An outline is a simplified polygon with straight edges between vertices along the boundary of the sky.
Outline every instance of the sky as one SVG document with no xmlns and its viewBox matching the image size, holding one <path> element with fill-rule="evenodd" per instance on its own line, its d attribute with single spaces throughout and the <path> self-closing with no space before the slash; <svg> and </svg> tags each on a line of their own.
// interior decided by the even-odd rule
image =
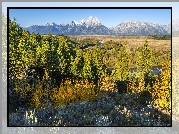
<svg viewBox="0 0 179 134">
<path fill-rule="evenodd" d="M 72 22 L 70 21 L 75 21 L 80 22 L 82 19 L 87 20 L 90 16 L 98 18 L 104 26 L 110 27 L 115 26 L 123 22 L 129 21 L 131 20 L 136 21 L 140 21 L 156 23 L 165 24 L 170 24 L 171 22 L 171 10 L 169 9 L 10 9 L 9 11 L 9 15 L 11 19 L 16 18 L 17 21 L 22 27 L 29 26 L 37 24 L 38 25 L 42 25 L 42 24 L 55 22 L 57 24 L 62 24 L 60 23 L 66 24 Z"/>
</svg>

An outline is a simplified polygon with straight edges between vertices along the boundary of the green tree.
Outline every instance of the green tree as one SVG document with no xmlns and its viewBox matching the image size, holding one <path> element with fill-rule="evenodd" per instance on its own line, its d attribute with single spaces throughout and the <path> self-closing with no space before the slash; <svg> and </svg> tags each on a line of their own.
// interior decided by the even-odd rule
<svg viewBox="0 0 179 134">
<path fill-rule="evenodd" d="M 115 81 L 119 80 L 120 81 L 124 81 L 128 80 L 129 76 L 129 57 L 126 50 L 126 42 L 125 42 L 121 45 L 120 50 L 117 56 L 117 58 L 116 65 L 115 63 L 116 69 L 112 72 L 112 76 Z"/>
<path fill-rule="evenodd" d="M 71 74 L 71 63 L 74 59 L 75 53 L 74 48 L 70 40 L 66 37 L 63 36 L 59 38 L 58 41 L 59 44 L 57 52 L 58 54 L 59 64 L 59 68 L 61 73 L 66 75 Z"/>
<path fill-rule="evenodd" d="M 49 45 L 49 49 L 47 55 L 47 67 L 49 71 L 57 71 L 58 69 L 59 63 L 59 59 L 57 51 L 59 46 L 59 44 L 56 38 L 54 37 L 52 37 L 52 34 L 51 36 L 49 32 L 47 39 L 46 37 L 47 42 L 48 40 Z"/>
<path fill-rule="evenodd" d="M 99 84 L 100 86 L 102 81 L 100 81 L 103 76 L 102 76 L 105 72 L 106 67 L 103 61 L 102 53 L 100 47 L 98 47 L 97 45 L 93 47 L 92 52 L 92 56 L 93 68 L 92 72 L 93 70 L 93 80 L 96 86 L 96 92 L 98 88 L 99 90 Z"/>
<path fill-rule="evenodd" d="M 42 39 L 40 43 L 39 41 L 39 45 L 36 47 L 36 66 L 42 66 L 40 67 L 44 66 L 47 66 L 48 61 L 47 60 L 47 56 L 50 50 L 50 45 L 48 40 L 44 39 Z"/>
<path fill-rule="evenodd" d="M 83 70 L 84 62 L 84 58 L 82 54 L 83 54 L 82 50 L 78 49 L 75 49 L 76 54 L 74 55 L 76 55 L 74 59 L 71 63 L 71 71 L 75 76 L 80 77 L 82 78 L 83 76 Z"/>
<path fill-rule="evenodd" d="M 21 51 L 22 66 L 24 69 L 27 65 L 28 67 L 31 66 L 35 66 L 36 64 L 36 49 L 39 44 L 37 39 L 37 35 L 35 33 L 29 34 L 30 33 L 24 30 L 22 33 L 22 35 L 19 45 L 20 53 Z"/>
<path fill-rule="evenodd" d="M 94 72 L 93 72 L 95 69 L 94 62 L 93 64 L 92 58 L 92 54 L 90 50 L 86 50 L 86 52 L 84 52 L 83 57 L 84 55 L 84 60 L 83 73 L 83 77 L 86 79 L 90 80 L 94 78 Z"/>
<path fill-rule="evenodd" d="M 93 62 L 96 67 L 96 72 L 95 73 L 99 76 L 104 72 L 105 68 L 105 64 L 103 62 L 102 53 L 100 49 L 100 47 L 96 46 L 94 46 L 92 50 L 92 58 Z"/>
<path fill-rule="evenodd" d="M 21 39 L 23 29 L 22 31 L 22 29 L 16 21 L 15 18 L 12 22 L 9 18 L 9 45 L 8 43 L 9 47 L 9 75 L 13 76 L 11 77 L 20 76 L 20 74 L 22 70 L 22 64 L 21 53 L 19 49 L 19 43 Z"/>
<path fill-rule="evenodd" d="M 151 77 L 152 78 L 152 54 L 150 49 L 148 45 L 148 41 L 146 40 L 144 45 L 142 49 L 140 51 L 139 55 L 139 59 L 137 63 L 138 67 L 137 66 L 137 70 L 140 76 L 140 80 L 141 78 L 144 79 L 145 85 L 144 90 L 147 86 L 151 86 L 152 81 Z"/>
</svg>

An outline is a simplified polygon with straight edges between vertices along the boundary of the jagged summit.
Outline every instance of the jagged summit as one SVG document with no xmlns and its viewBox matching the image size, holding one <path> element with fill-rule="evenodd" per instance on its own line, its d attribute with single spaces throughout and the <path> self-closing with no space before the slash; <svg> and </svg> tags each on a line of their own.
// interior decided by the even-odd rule
<svg viewBox="0 0 179 134">
<path fill-rule="evenodd" d="M 51 23 L 47 23 L 43 25 L 37 25 L 40 26 L 57 26 L 57 24 L 53 22 Z"/>
<path fill-rule="evenodd" d="M 83 18 L 80 23 L 76 21 L 74 21 L 70 22 L 76 25 L 86 25 L 87 27 L 92 26 L 96 26 L 103 25 L 101 23 L 96 17 L 94 18 L 91 16 L 85 21 Z"/>
<path fill-rule="evenodd" d="M 77 25 L 80 24 L 76 21 L 73 22 Z"/>
<path fill-rule="evenodd" d="M 88 20 L 92 20 L 93 17 L 91 16 L 89 16 Z"/>
<path fill-rule="evenodd" d="M 102 25 L 101 22 L 95 17 L 94 19 L 91 15 L 86 21 L 86 23 L 85 21 L 86 25 L 91 26 L 95 26 Z"/>
<path fill-rule="evenodd" d="M 131 20 L 124 22 L 121 23 L 115 26 L 109 28 L 103 25 L 102 24 L 98 18 L 96 17 L 89 16 L 87 20 L 86 21 L 83 19 L 79 22 L 78 22 L 74 20 L 67 24 L 64 24 L 62 23 L 58 25 L 57 24 L 53 22 L 51 23 L 47 23 L 43 25 L 35 25 L 27 27 L 24 27 L 24 29 L 30 31 L 28 32 L 33 32 L 43 34 L 45 34 L 49 32 L 53 34 L 57 34 L 76 35 L 82 35 L 86 34 L 97 35 L 139 35 L 158 34 L 170 34 L 171 32 L 171 24 L 166 25 L 156 24 L 149 22 L 135 21 Z M 173 24 L 176 24 L 175 29 L 179 29 L 178 20 L 176 21 L 174 21 Z"/>
<path fill-rule="evenodd" d="M 85 22 L 85 20 L 83 18 L 80 23 L 80 24 L 84 24 Z"/>
</svg>

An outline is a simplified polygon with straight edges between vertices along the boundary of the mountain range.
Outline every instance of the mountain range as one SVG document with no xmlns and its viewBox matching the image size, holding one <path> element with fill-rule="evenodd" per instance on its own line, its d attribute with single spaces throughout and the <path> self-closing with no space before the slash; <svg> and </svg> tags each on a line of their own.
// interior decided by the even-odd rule
<svg viewBox="0 0 179 134">
<path fill-rule="evenodd" d="M 54 23 L 47 23 L 43 25 L 33 25 L 28 27 L 24 27 L 23 29 L 28 31 L 31 33 L 33 32 L 37 34 L 37 33 L 42 34 L 47 34 L 49 31 L 51 34 L 55 34 L 74 35 L 139 35 L 160 34 L 171 34 L 171 24 L 166 25 L 156 24 L 149 22 L 136 21 L 138 22 L 132 21 L 123 22 L 119 24 L 116 26 L 111 27 L 107 27 L 104 25 L 95 17 L 90 16 L 86 21 L 83 18 L 79 23 L 75 21 L 71 21 L 70 23 L 66 24 L 59 24 L 59 25 L 53 22 Z M 179 28 L 179 25 L 178 25 L 175 29 Z"/>
</svg>

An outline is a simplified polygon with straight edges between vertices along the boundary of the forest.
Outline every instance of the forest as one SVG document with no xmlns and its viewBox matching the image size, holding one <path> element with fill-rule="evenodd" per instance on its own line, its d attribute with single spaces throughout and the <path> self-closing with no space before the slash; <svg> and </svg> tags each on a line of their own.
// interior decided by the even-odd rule
<svg viewBox="0 0 179 134">
<path fill-rule="evenodd" d="M 171 40 L 171 35 L 148 35 L 151 37 L 156 40 Z"/>
<path fill-rule="evenodd" d="M 50 33 L 46 36 L 33 33 L 23 30 L 17 22 L 9 19 L 8 64 L 8 70 L 9 94 L 8 98 L 9 118 L 9 122 L 10 126 L 72 126 L 171 126 L 171 48 L 169 43 L 168 49 L 164 49 L 164 46 L 157 47 L 153 47 L 149 40 L 159 40 L 172 40 L 167 36 L 149 36 L 144 40 L 142 46 L 133 46 L 127 41 L 109 40 L 104 42 L 99 47 L 98 43 L 102 40 L 96 37 L 92 38 L 88 37 L 84 38 L 61 35 L 52 36 Z M 27 117 L 18 123 L 17 123 L 14 116 L 21 109 Z M 157 74 L 153 73 L 153 66 L 160 68 Z M 33 109 L 33 117 L 31 118 L 28 112 L 29 109 Z M 137 112 L 142 111 L 143 110 L 141 118 Z M 130 71 L 134 67 L 136 71 Z M 45 115 L 44 111 L 48 112 Z"/>
</svg>

